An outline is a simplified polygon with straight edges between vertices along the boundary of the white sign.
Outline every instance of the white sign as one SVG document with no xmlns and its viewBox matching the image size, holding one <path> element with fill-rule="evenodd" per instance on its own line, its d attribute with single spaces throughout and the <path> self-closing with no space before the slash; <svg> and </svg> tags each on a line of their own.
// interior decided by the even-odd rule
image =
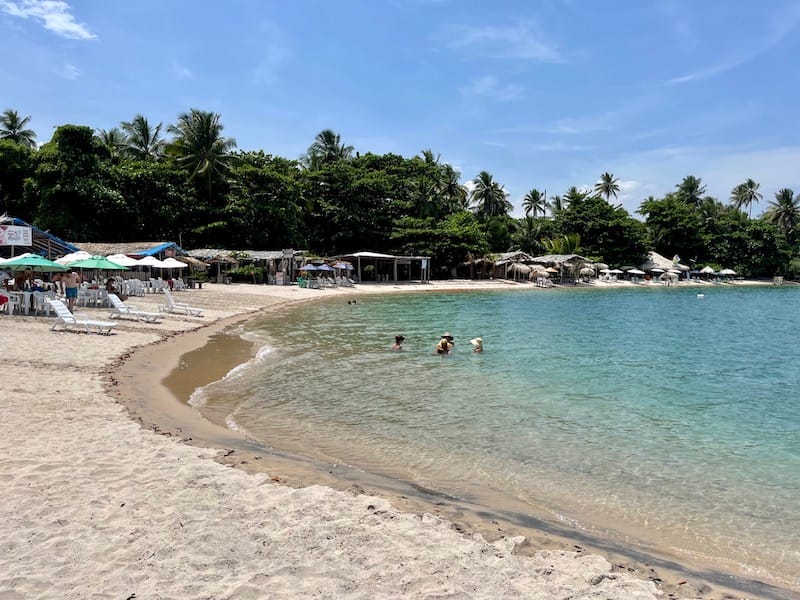
<svg viewBox="0 0 800 600">
<path fill-rule="evenodd" d="M 5 225 L 0 225 L 0 246 L 32 246 L 32 229 L 28 227 Z"/>
</svg>

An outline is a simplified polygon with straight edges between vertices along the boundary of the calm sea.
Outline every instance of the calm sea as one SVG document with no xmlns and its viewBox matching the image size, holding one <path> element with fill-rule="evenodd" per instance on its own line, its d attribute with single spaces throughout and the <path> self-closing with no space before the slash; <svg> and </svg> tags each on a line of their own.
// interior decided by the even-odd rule
<svg viewBox="0 0 800 600">
<path fill-rule="evenodd" d="M 197 393 L 192 402 L 224 409 L 231 425 L 274 447 L 302 448 L 307 455 L 402 479 L 461 497 L 477 487 L 498 490 L 530 506 L 532 512 L 586 532 L 668 549 L 680 557 L 706 559 L 721 567 L 800 589 L 800 287 L 712 287 L 702 289 L 702 299 L 695 289 L 538 290 L 361 296 L 355 305 L 342 298 L 299 306 L 247 324 L 245 335 L 263 345 L 258 358 Z M 433 347 L 445 330 L 455 336 L 456 351 L 449 357 L 433 355 Z M 405 352 L 391 352 L 390 347 L 397 333 L 405 335 Z M 469 338 L 482 336 L 486 352 L 472 353 Z"/>
</svg>

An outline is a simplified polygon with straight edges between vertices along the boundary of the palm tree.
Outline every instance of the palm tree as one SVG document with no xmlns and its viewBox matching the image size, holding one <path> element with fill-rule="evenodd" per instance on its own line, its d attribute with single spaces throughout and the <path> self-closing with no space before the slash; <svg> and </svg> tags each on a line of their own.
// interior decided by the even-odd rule
<svg viewBox="0 0 800 600">
<path fill-rule="evenodd" d="M 706 226 L 712 225 L 721 218 L 725 211 L 725 206 L 713 197 L 705 197 L 700 201 L 699 209 Z"/>
<path fill-rule="evenodd" d="M 569 205 L 569 201 L 560 195 L 553 195 L 549 203 L 549 206 L 551 210 L 551 215 L 554 217 L 560 212 L 566 209 Z"/>
<path fill-rule="evenodd" d="M 620 192 L 619 179 L 614 177 L 611 173 L 605 172 L 601 174 L 600 181 L 595 184 L 594 191 L 605 198 L 608 203 L 612 195 L 616 200 L 619 190 Z"/>
<path fill-rule="evenodd" d="M 758 192 L 760 185 L 751 179 L 747 179 L 744 183 L 737 185 L 732 191 L 731 196 L 731 200 L 733 204 L 737 209 L 741 210 L 743 206 L 748 206 L 748 217 L 751 217 L 751 206 L 753 202 L 757 202 L 764 198 L 762 194 Z"/>
<path fill-rule="evenodd" d="M 127 136 L 128 148 L 128 152 L 135 158 L 142 160 L 158 159 L 162 156 L 164 147 L 164 142 L 161 137 L 162 122 L 154 127 L 150 126 L 146 118 L 142 114 L 138 114 L 129 122 L 124 122 L 120 125 Z"/>
<path fill-rule="evenodd" d="M 352 158 L 353 146 L 346 146 L 342 144 L 340 135 L 329 129 L 326 129 L 317 134 L 314 141 L 307 151 L 306 155 L 301 159 L 307 168 L 312 169 L 316 169 L 324 165 L 341 160 L 348 160 Z"/>
<path fill-rule="evenodd" d="M 680 184 L 676 185 L 678 197 L 685 203 L 690 204 L 694 206 L 698 206 L 702 199 L 702 198 L 706 191 L 706 186 L 702 185 L 701 179 L 690 175 L 685 177 Z"/>
<path fill-rule="evenodd" d="M 446 204 L 452 207 L 456 210 L 468 208 L 468 192 L 466 187 L 460 183 L 460 173 L 451 165 L 446 163 L 440 167 L 440 178 L 437 183 L 436 190 Z"/>
<path fill-rule="evenodd" d="M 546 211 L 547 205 L 545 198 L 542 193 L 535 189 L 531 189 L 526 195 L 523 202 L 523 208 L 526 216 L 531 216 L 535 217 L 539 215 L 544 216 Z"/>
<path fill-rule="evenodd" d="M 120 129 L 115 127 L 108 130 L 99 129 L 97 135 L 101 145 L 107 149 L 112 159 L 116 159 L 120 157 L 123 152 L 128 148 L 128 138 Z"/>
<path fill-rule="evenodd" d="M 235 139 L 222 136 L 223 125 L 220 123 L 220 114 L 193 109 L 180 115 L 177 124 L 169 127 L 168 131 L 174 135 L 173 148 L 176 154 L 178 163 L 190 171 L 190 180 L 202 179 L 206 182 L 210 196 L 213 182 L 223 178 L 229 170 L 232 158 L 230 151 L 237 146 Z"/>
<path fill-rule="evenodd" d="M 9 140 L 31 149 L 36 148 L 36 133 L 32 130 L 26 128 L 30 121 L 31 116 L 21 118 L 18 112 L 11 109 L 6 109 L 0 116 L 0 140 Z"/>
<path fill-rule="evenodd" d="M 784 188 L 775 193 L 775 200 L 769 203 L 769 207 L 764 216 L 765 220 L 774 224 L 786 235 L 787 240 L 791 243 L 795 242 L 800 224 L 800 193 L 796 197 L 792 189 Z"/>
<path fill-rule="evenodd" d="M 514 236 L 515 240 L 522 251 L 530 253 L 534 252 L 540 249 L 542 245 L 539 240 L 542 236 L 543 226 L 542 221 L 530 216 L 526 216 L 520 222 L 519 227 Z"/>
<path fill-rule="evenodd" d="M 473 181 L 475 186 L 470 195 L 471 202 L 478 214 L 484 217 L 502 216 L 506 215 L 514 207 L 507 199 L 508 194 L 501 185 L 494 181 L 492 175 L 486 171 L 482 171 Z"/>
</svg>

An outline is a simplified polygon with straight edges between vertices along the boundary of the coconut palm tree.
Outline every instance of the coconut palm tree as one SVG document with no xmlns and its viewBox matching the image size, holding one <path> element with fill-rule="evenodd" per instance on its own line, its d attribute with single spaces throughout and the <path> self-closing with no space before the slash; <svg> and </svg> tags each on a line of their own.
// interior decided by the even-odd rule
<svg viewBox="0 0 800 600">
<path fill-rule="evenodd" d="M 685 203 L 690 204 L 694 206 L 698 206 L 702 199 L 702 198 L 706 191 L 706 186 L 703 185 L 701 179 L 690 175 L 685 177 L 680 184 L 676 185 L 678 198 Z"/>
<path fill-rule="evenodd" d="M 26 128 L 30 121 L 31 116 L 21 118 L 18 112 L 11 109 L 6 109 L 0 116 L 0 140 L 4 139 L 12 141 L 31 149 L 36 148 L 36 133 L 32 130 Z"/>
<path fill-rule="evenodd" d="M 168 131 L 175 136 L 172 145 L 178 164 L 186 168 L 190 174 L 190 180 L 203 180 L 207 185 L 209 196 L 214 182 L 224 178 L 230 168 L 232 160 L 231 150 L 236 147 L 235 139 L 222 136 L 223 125 L 219 114 L 191 108 L 188 113 L 179 114 L 178 123 L 169 127 Z"/>
<path fill-rule="evenodd" d="M 468 208 L 468 192 L 466 187 L 460 183 L 460 173 L 451 165 L 446 163 L 440 167 L 440 178 L 436 186 L 436 190 L 446 204 L 457 210 Z"/>
<path fill-rule="evenodd" d="M 547 205 L 545 198 L 541 192 L 536 189 L 531 189 L 526 195 L 523 202 L 523 208 L 526 216 L 531 216 L 535 217 L 539 215 L 544 216 L 546 211 Z"/>
<path fill-rule="evenodd" d="M 107 149 L 112 159 L 117 159 L 127 150 L 128 144 L 128 138 L 120 129 L 115 127 L 109 130 L 97 129 L 97 136 L 102 146 Z"/>
<path fill-rule="evenodd" d="M 326 129 L 317 134 L 314 141 L 308 149 L 306 155 L 302 157 L 301 161 L 308 169 L 317 169 L 324 165 L 341 160 L 347 160 L 352 159 L 353 147 L 342 144 L 340 135 L 329 129 Z"/>
<path fill-rule="evenodd" d="M 478 214 L 484 217 L 502 216 L 506 215 L 514 207 L 507 199 L 508 194 L 501 185 L 494 181 L 492 175 L 486 171 L 482 171 L 473 181 L 475 186 L 470 195 L 470 199 L 473 206 Z"/>
<path fill-rule="evenodd" d="M 615 178 L 613 174 L 606 172 L 601 174 L 600 181 L 595 184 L 594 191 L 605 198 L 608 203 L 612 195 L 616 200 L 619 190 L 620 192 L 619 179 Z"/>
<path fill-rule="evenodd" d="M 551 211 L 551 215 L 554 217 L 560 212 L 566 209 L 569 205 L 569 201 L 560 195 L 553 195 L 550 200 L 549 205 Z"/>
<path fill-rule="evenodd" d="M 121 127 L 127 137 L 127 151 L 133 157 L 142 160 L 156 160 L 162 157 L 165 143 L 161 138 L 162 122 L 154 127 L 150 126 L 148 121 L 142 114 L 137 114 L 132 121 L 122 123 Z"/>
<path fill-rule="evenodd" d="M 740 184 L 733 188 L 731 195 L 731 200 L 733 204 L 737 209 L 741 210 L 743 206 L 748 206 L 748 217 L 751 217 L 751 207 L 753 202 L 757 202 L 764 198 L 762 194 L 758 192 L 760 185 L 751 179 L 747 179 L 745 182 Z"/>
<path fill-rule="evenodd" d="M 792 243 L 796 240 L 800 223 L 800 193 L 796 197 L 792 189 L 784 188 L 775 193 L 775 200 L 769 203 L 769 207 L 764 216 L 765 220 L 774 224 L 785 234 L 788 241 Z"/>
</svg>

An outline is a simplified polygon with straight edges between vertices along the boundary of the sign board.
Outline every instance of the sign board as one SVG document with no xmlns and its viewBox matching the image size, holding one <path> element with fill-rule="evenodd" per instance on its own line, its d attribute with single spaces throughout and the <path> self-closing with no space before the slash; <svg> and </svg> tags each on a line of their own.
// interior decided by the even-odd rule
<svg viewBox="0 0 800 600">
<path fill-rule="evenodd" d="M 29 227 L 5 225 L 0 225 L 0 246 L 32 246 L 32 229 Z"/>
</svg>

